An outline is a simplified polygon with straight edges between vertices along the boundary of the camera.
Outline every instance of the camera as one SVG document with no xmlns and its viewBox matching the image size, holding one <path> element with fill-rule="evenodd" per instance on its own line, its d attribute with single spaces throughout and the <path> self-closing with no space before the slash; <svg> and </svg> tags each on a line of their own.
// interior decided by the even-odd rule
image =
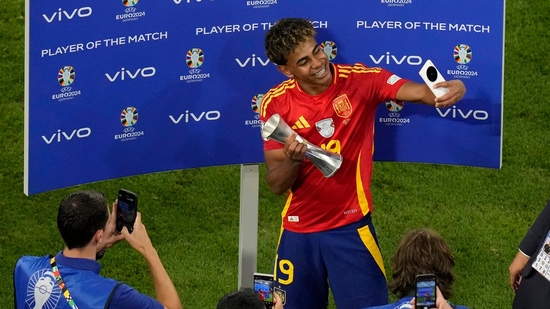
<svg viewBox="0 0 550 309">
<path fill-rule="evenodd" d="M 273 307 L 274 295 L 273 297 L 274 290 L 273 274 L 258 273 L 254 273 L 254 291 L 257 293 L 267 309 L 271 309 Z"/>
<path fill-rule="evenodd" d="M 437 69 L 433 66 L 429 66 L 426 70 L 426 74 L 429 81 L 434 82 L 437 80 L 438 74 Z"/>
<path fill-rule="evenodd" d="M 120 233 L 125 225 L 129 233 L 133 233 L 133 227 L 136 219 L 137 211 L 138 197 L 136 193 L 124 189 L 120 189 L 118 193 L 117 210 L 116 227 L 116 231 Z"/>
<path fill-rule="evenodd" d="M 448 93 L 449 89 L 444 87 L 434 88 L 434 85 L 441 82 L 444 82 L 445 80 L 432 61 L 428 59 L 424 64 L 420 70 L 419 75 L 421 76 L 425 83 L 436 97 L 439 97 Z"/>
<path fill-rule="evenodd" d="M 415 301 L 415 309 L 429 309 L 436 308 L 436 297 L 437 279 L 434 274 L 422 274 L 416 276 Z"/>
</svg>

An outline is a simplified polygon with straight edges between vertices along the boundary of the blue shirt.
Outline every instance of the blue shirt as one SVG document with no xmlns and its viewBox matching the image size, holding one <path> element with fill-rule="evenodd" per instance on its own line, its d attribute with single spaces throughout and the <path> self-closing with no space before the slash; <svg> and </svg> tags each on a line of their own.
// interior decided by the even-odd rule
<svg viewBox="0 0 550 309">
<path fill-rule="evenodd" d="M 410 305 L 410 301 L 414 298 L 410 296 L 405 296 L 407 297 L 402 298 L 395 302 L 387 305 L 375 306 L 364 308 L 362 309 L 414 309 L 414 307 Z M 457 305 L 453 305 L 451 304 L 452 307 L 456 309 L 470 309 L 468 308 L 463 306 Z"/>
<path fill-rule="evenodd" d="M 163 305 L 149 296 L 140 293 L 126 284 L 100 276 L 101 265 L 97 261 L 89 259 L 65 257 L 60 251 L 55 257 L 59 272 L 76 305 L 81 309 L 94 308 L 107 308 L 111 309 L 126 308 L 163 309 Z M 18 260 L 14 273 L 15 300 L 18 309 L 33 308 L 38 303 L 44 303 L 44 308 L 68 308 L 68 302 L 60 292 L 59 284 L 55 281 L 50 263 L 50 256 L 37 257 L 25 256 Z"/>
</svg>

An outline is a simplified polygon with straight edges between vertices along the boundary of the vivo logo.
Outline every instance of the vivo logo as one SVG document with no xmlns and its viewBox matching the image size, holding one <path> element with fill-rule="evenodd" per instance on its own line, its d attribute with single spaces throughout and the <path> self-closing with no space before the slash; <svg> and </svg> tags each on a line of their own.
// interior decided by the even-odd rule
<svg viewBox="0 0 550 309">
<path fill-rule="evenodd" d="M 46 144 L 50 144 L 55 141 L 59 143 L 66 140 L 66 141 L 70 141 L 73 137 L 80 138 L 85 138 L 91 135 L 91 128 L 87 127 L 84 128 L 76 129 L 70 132 L 65 132 L 58 129 L 56 133 L 52 134 L 53 135 L 49 138 L 43 135 L 42 134 L 42 138 Z"/>
<path fill-rule="evenodd" d="M 54 12 L 51 16 L 51 17 L 45 14 L 41 14 L 47 22 L 50 23 L 57 19 L 58 21 L 62 21 L 64 17 L 65 18 L 70 20 L 77 16 L 81 18 L 88 17 L 92 14 L 92 8 L 90 7 L 81 7 L 83 8 L 75 9 L 71 12 L 63 10 L 64 9 L 59 8 L 57 12 Z"/>
<path fill-rule="evenodd" d="M 174 124 L 178 124 L 182 121 L 186 123 L 191 122 L 198 122 L 202 120 L 213 121 L 220 119 L 221 115 L 220 111 L 215 110 L 211 111 L 202 112 L 199 114 L 195 114 L 186 110 L 185 113 L 181 114 L 176 118 L 172 115 L 169 115 L 169 117 Z"/>
<path fill-rule="evenodd" d="M 400 65 L 406 62 L 407 64 L 412 65 L 420 65 L 424 62 L 423 61 L 421 57 L 416 55 L 410 55 L 396 56 L 389 53 L 391 52 L 385 52 L 387 53 L 376 57 L 372 55 L 369 55 L 370 59 L 376 64 L 380 64 L 383 62 L 388 65 L 394 63 L 398 65 Z"/>
<path fill-rule="evenodd" d="M 436 108 L 437 112 L 439 113 L 441 117 L 445 118 L 448 116 L 451 118 L 458 118 L 467 119 L 470 117 L 474 118 L 474 119 L 482 121 L 487 120 L 489 116 L 487 111 L 481 110 L 472 110 L 464 111 L 460 109 L 455 106 L 453 106 L 453 107 L 449 109 L 445 109 L 443 112 L 440 108 Z"/>
<path fill-rule="evenodd" d="M 105 75 L 108 79 L 110 82 L 114 82 L 118 79 L 123 80 L 127 77 L 131 79 L 134 79 L 139 76 L 146 78 L 154 76 L 156 74 L 156 70 L 155 67 L 147 67 L 143 68 L 139 68 L 133 72 L 130 70 L 126 70 L 125 68 L 121 68 L 121 70 L 117 72 L 113 75 L 112 76 L 108 73 L 105 73 Z"/>
<path fill-rule="evenodd" d="M 173 0 L 175 4 L 179 4 L 184 0 Z M 186 3 L 190 3 L 194 1 L 191 0 L 186 0 Z M 203 0 L 196 0 L 193 2 L 200 2 Z"/>
<path fill-rule="evenodd" d="M 250 64 L 250 66 L 255 67 L 257 63 L 262 66 L 267 66 L 270 61 L 268 60 L 270 59 L 263 60 L 259 57 L 254 54 L 252 54 L 252 56 L 245 59 L 243 60 L 245 61 L 238 59 L 240 58 L 235 58 L 235 60 L 241 68 L 243 68 Z"/>
</svg>

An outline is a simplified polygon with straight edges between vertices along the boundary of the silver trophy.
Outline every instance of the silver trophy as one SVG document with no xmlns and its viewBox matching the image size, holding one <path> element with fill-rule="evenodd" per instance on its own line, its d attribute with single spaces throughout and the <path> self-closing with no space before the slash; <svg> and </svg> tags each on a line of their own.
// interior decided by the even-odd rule
<svg viewBox="0 0 550 309">
<path fill-rule="evenodd" d="M 312 144 L 306 141 L 297 134 L 296 140 L 302 142 L 306 145 L 306 156 L 323 174 L 327 178 L 332 176 L 341 166 L 343 158 L 340 154 L 330 152 Z M 267 120 L 262 129 L 262 137 L 265 139 L 271 139 L 284 144 L 286 139 L 293 133 L 295 133 L 289 125 L 283 120 L 281 118 L 279 114 L 274 114 Z"/>
</svg>

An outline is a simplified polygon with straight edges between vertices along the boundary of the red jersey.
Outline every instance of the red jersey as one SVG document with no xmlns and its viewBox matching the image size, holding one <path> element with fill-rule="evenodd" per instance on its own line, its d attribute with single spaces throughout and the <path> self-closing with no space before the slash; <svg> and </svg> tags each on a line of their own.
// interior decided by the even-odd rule
<svg viewBox="0 0 550 309">
<path fill-rule="evenodd" d="M 294 79 L 287 80 L 267 92 L 262 99 L 260 110 L 261 121 L 266 122 L 272 114 L 278 114 L 299 135 L 311 143 L 329 151 L 341 154 L 343 158 L 342 166 L 328 179 L 307 159 L 303 162 L 296 179 L 288 193 L 286 203 L 282 213 L 283 227 L 294 232 L 305 233 L 329 230 L 358 221 L 372 210 L 372 198 L 370 190 L 374 136 L 374 124 L 376 108 L 380 103 L 390 100 L 394 100 L 398 89 L 407 81 L 381 68 L 370 68 L 360 63 L 352 65 L 331 65 L 333 75 L 332 84 L 322 94 L 314 96 L 305 93 Z M 264 142 L 264 151 L 284 148 L 283 144 L 272 140 Z"/>
</svg>

